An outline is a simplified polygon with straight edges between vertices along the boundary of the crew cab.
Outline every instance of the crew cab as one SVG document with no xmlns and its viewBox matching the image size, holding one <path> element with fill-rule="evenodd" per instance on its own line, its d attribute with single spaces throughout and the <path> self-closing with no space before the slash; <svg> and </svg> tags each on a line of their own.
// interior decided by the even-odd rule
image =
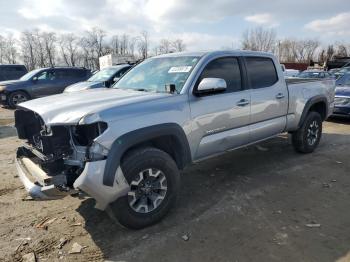
<svg viewBox="0 0 350 262">
<path fill-rule="evenodd" d="M 119 222 L 126 227 L 138 229 L 154 224 L 165 216 L 174 204 L 180 187 L 180 170 L 194 162 L 205 161 L 209 158 L 243 146 L 274 137 L 283 132 L 288 132 L 292 137 L 292 144 L 298 153 L 312 153 L 318 145 L 322 134 L 322 122 L 333 112 L 335 83 L 333 79 L 293 79 L 286 82 L 279 62 L 272 54 L 247 51 L 217 51 L 211 52 L 176 53 L 149 58 L 132 69 L 110 89 L 90 90 L 79 93 L 66 93 L 20 104 L 15 113 L 15 123 L 19 138 L 24 140 L 24 145 L 17 150 L 16 164 L 19 175 L 31 197 L 51 200 L 80 190 L 95 198 L 97 208 L 104 210 L 107 206 L 111 206 Z"/>
</svg>

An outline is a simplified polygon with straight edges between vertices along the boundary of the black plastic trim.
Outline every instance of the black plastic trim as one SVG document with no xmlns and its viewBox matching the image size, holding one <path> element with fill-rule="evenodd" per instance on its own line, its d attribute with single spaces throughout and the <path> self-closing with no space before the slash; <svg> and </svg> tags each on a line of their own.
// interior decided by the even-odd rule
<svg viewBox="0 0 350 262">
<path fill-rule="evenodd" d="M 324 102 L 326 106 L 326 116 L 327 118 L 329 108 L 328 107 L 328 103 L 326 97 L 322 96 L 323 95 L 320 95 L 313 97 L 306 102 L 308 103 L 306 103 L 302 114 L 299 123 L 298 128 L 300 128 L 305 120 L 309 111 L 311 107 L 317 103 L 322 102 Z M 323 120 L 325 120 L 324 118 Z"/>
<path fill-rule="evenodd" d="M 108 155 L 103 176 L 103 184 L 107 186 L 113 186 L 115 177 L 115 173 L 120 163 L 122 157 L 125 152 L 132 147 L 138 144 L 149 141 L 156 138 L 164 136 L 173 136 L 177 139 L 181 146 L 180 152 L 178 152 L 181 158 L 180 162 L 180 168 L 184 167 L 188 164 L 192 162 L 192 159 L 190 149 L 187 138 L 182 128 L 178 124 L 170 123 L 155 125 L 139 129 L 128 133 L 121 136 L 113 142 L 111 149 Z"/>
</svg>

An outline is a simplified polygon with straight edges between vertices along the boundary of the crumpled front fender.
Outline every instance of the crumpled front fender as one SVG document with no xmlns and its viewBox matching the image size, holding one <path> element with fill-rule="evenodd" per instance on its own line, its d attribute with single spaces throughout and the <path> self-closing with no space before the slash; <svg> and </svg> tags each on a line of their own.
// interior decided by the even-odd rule
<svg viewBox="0 0 350 262">
<path fill-rule="evenodd" d="M 96 208 L 101 210 L 105 210 L 109 203 L 113 202 L 120 197 L 125 196 L 129 192 L 130 188 L 128 183 L 125 178 L 120 166 L 117 169 L 113 186 L 112 187 L 103 185 L 103 176 L 106 163 L 106 160 L 100 160 L 102 161 L 87 162 L 83 171 L 78 178 L 74 181 L 74 188 L 79 189 L 83 191 L 92 197 L 96 200 Z"/>
</svg>

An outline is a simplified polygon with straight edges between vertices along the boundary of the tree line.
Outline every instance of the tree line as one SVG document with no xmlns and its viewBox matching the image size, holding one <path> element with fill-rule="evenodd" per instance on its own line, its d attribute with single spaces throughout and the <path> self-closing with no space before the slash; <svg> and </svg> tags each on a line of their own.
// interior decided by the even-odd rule
<svg viewBox="0 0 350 262">
<path fill-rule="evenodd" d="M 51 67 L 59 65 L 70 66 L 82 66 L 88 68 L 95 69 L 99 69 L 99 57 L 107 54 L 128 55 L 140 59 L 144 59 L 152 55 L 157 55 L 172 52 L 179 52 L 184 51 L 186 47 L 182 39 L 162 39 L 150 51 L 149 35 L 147 31 L 143 31 L 137 35 L 131 35 L 125 34 L 108 36 L 106 32 L 98 27 L 87 31 L 81 36 L 72 33 L 62 34 L 51 32 L 40 31 L 36 29 L 22 32 L 19 39 L 15 39 L 12 35 L 4 36 L 0 35 L 0 64 L 8 64 L 23 63 L 30 71 L 36 68 Z"/>
<path fill-rule="evenodd" d="M 92 69 L 99 69 L 99 57 L 107 54 L 124 55 L 134 56 L 137 59 L 144 59 L 150 56 L 174 52 L 186 51 L 186 46 L 183 40 L 178 38 L 174 39 L 160 39 L 158 43 L 150 43 L 148 31 L 143 31 L 136 35 L 123 34 L 117 35 L 109 35 L 103 30 L 97 27 L 90 30 L 86 31 L 81 35 L 71 33 L 61 34 L 53 32 L 40 31 L 36 29 L 22 32 L 18 40 L 11 35 L 0 35 L 0 64 L 8 64 L 23 63 L 30 70 L 43 67 L 50 67 L 59 65 L 72 66 L 81 66 Z M 320 41 L 316 39 L 295 39 L 291 38 L 279 39 L 275 30 L 261 27 L 249 29 L 242 34 L 241 43 L 241 48 L 247 50 L 271 52 L 277 56 L 281 62 L 287 62 L 310 63 L 310 61 L 316 61 L 322 63 L 337 56 L 350 56 L 350 44 L 336 42 L 325 47 L 321 45 Z"/>
<path fill-rule="evenodd" d="M 312 60 L 321 64 L 336 57 L 343 57 L 350 56 L 350 43 L 344 43 L 335 41 L 334 44 L 330 44 L 324 48 L 318 39 L 295 39 L 297 38 L 278 39 L 275 29 L 266 29 L 259 27 L 253 29 L 249 29 L 244 32 L 242 38 L 242 49 L 249 50 L 271 52 L 277 56 L 281 62 L 300 63 L 310 63 Z"/>
</svg>

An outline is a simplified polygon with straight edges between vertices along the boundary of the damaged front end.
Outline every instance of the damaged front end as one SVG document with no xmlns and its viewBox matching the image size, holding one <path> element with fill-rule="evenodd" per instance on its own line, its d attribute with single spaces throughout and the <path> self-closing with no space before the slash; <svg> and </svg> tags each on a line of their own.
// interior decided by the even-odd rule
<svg viewBox="0 0 350 262">
<path fill-rule="evenodd" d="M 48 199 L 55 199 L 63 197 L 69 194 L 76 193 L 78 189 L 85 191 L 101 202 L 105 206 L 109 200 L 104 200 L 104 195 L 100 192 L 94 192 L 94 189 L 103 185 L 97 185 L 102 178 L 104 168 L 105 160 L 109 151 L 95 141 L 108 127 L 106 123 L 101 121 L 89 124 L 67 125 L 57 125 L 47 126 L 43 121 L 39 115 L 32 111 L 19 109 L 15 113 L 15 124 L 19 138 L 26 140 L 23 146 L 18 149 L 17 153 L 16 164 L 19 175 L 26 189 L 33 198 Z"/>
</svg>

